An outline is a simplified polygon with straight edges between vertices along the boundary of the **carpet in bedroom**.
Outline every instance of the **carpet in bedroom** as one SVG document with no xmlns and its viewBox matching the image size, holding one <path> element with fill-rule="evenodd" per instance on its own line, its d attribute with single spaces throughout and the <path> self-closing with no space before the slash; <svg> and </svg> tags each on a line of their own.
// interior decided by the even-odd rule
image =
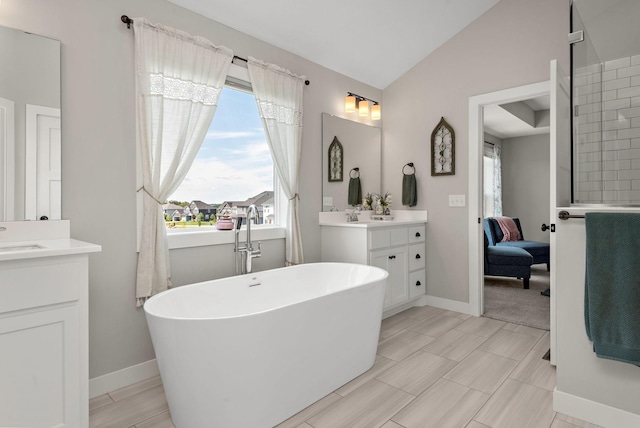
<svg viewBox="0 0 640 428">
<path fill-rule="evenodd" d="M 549 330 L 550 320 L 550 298 L 539 294 L 549 287 L 549 273 L 546 269 L 546 264 L 532 266 L 532 275 L 530 279 L 530 289 L 523 289 L 523 281 L 515 278 L 487 276 L 484 279 L 484 316 L 489 318 L 540 329 Z"/>
</svg>

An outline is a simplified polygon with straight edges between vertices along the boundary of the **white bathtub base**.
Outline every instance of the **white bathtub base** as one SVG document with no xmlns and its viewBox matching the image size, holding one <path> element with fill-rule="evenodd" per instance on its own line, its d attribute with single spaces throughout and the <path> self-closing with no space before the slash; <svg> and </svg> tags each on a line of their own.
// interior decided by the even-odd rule
<svg viewBox="0 0 640 428">
<path fill-rule="evenodd" d="M 305 301 L 250 315 L 218 319 L 174 319 L 147 315 L 159 367 L 173 422 L 177 428 L 226 427 L 259 428 L 275 426 L 371 368 L 375 362 L 386 277 L 381 280 L 340 290 Z M 260 287 L 269 285 L 268 279 L 263 279 Z"/>
</svg>

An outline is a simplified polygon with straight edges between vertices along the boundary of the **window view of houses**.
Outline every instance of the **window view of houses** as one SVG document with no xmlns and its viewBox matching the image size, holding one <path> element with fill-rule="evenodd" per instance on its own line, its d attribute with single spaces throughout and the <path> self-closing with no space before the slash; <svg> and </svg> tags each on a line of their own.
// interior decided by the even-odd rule
<svg viewBox="0 0 640 428">
<path fill-rule="evenodd" d="M 163 205 L 163 210 L 165 219 L 168 228 L 177 228 L 191 226 L 204 227 L 216 225 L 218 210 L 227 203 L 231 210 L 231 217 L 235 224 L 236 218 L 241 218 L 242 224 L 246 224 L 246 216 L 247 208 L 252 204 L 256 205 L 259 215 L 258 224 L 274 224 L 274 202 L 273 191 L 264 191 L 243 201 L 226 201 L 216 204 L 209 204 L 199 200 L 195 200 L 188 202 L 170 201 Z"/>
</svg>

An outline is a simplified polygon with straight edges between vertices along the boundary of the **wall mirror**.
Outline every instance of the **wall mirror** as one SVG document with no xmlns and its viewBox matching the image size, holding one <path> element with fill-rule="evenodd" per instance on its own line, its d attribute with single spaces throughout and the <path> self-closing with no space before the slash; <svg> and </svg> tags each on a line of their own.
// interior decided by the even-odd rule
<svg viewBox="0 0 640 428">
<path fill-rule="evenodd" d="M 379 193 L 381 186 L 381 129 L 328 114 L 323 112 L 322 117 L 322 191 L 323 195 L 322 210 L 329 211 L 334 207 L 339 210 L 350 208 L 348 204 L 348 192 L 350 173 L 354 168 L 358 168 L 363 196 L 369 193 Z M 329 175 L 331 162 L 335 162 L 335 149 L 333 155 L 328 151 L 335 139 L 339 141 L 341 148 L 340 160 L 342 164 L 342 180 L 337 180 L 335 175 L 330 179 Z"/>
<path fill-rule="evenodd" d="M 0 221 L 48 219 L 61 219 L 61 137 L 60 96 L 60 41 L 0 26 L 0 55 L 3 59 L 0 69 Z"/>
</svg>

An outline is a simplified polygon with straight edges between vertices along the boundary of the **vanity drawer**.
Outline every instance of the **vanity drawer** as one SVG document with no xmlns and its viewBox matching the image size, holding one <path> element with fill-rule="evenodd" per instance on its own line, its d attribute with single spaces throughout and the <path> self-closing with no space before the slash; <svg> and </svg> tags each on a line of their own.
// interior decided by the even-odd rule
<svg viewBox="0 0 640 428">
<path fill-rule="evenodd" d="M 409 270 L 411 271 L 419 269 L 423 269 L 425 266 L 425 244 L 416 244 L 409 247 Z"/>
<path fill-rule="evenodd" d="M 370 231 L 369 240 L 370 238 L 370 250 L 406 245 L 408 242 L 408 229 L 405 227 L 397 227 L 395 228 L 390 228 L 378 229 Z"/>
<path fill-rule="evenodd" d="M 426 291 L 426 274 L 424 269 L 416 271 L 409 273 L 409 298 L 413 298 L 420 295 L 424 295 Z"/>
<path fill-rule="evenodd" d="M 425 242 L 425 228 L 424 224 L 419 226 L 415 226 L 409 227 L 409 243 Z"/>
<path fill-rule="evenodd" d="M 45 258 L 21 260 L 0 263 L 0 295 L 12 297 L 0 299 L 0 314 L 12 311 L 78 300 L 80 296 L 79 286 L 83 274 L 82 264 L 74 260 L 54 258 Z"/>
</svg>

